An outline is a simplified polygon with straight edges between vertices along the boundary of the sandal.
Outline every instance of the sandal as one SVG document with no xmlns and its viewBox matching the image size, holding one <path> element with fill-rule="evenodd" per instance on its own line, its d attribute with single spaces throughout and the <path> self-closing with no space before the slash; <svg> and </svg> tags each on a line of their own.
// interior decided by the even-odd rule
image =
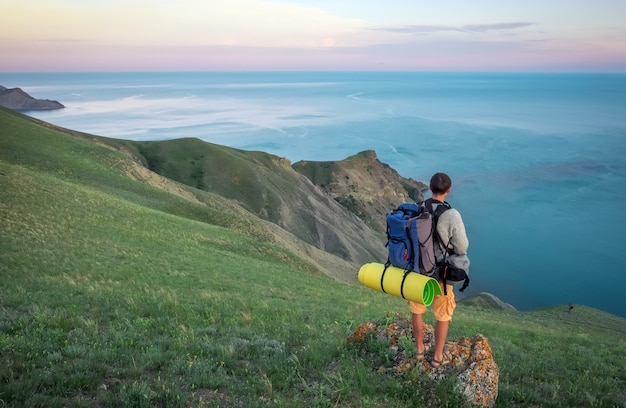
<svg viewBox="0 0 626 408">
<path fill-rule="evenodd" d="M 450 364 L 452 356 L 446 351 L 444 351 L 442 360 L 433 359 L 430 363 L 430 365 L 434 368 L 438 368 L 448 364 Z"/>
<path fill-rule="evenodd" d="M 415 358 L 418 361 L 422 361 L 425 357 L 425 353 L 427 353 L 431 347 L 426 345 L 424 346 L 424 350 L 421 352 L 416 353 Z"/>
</svg>

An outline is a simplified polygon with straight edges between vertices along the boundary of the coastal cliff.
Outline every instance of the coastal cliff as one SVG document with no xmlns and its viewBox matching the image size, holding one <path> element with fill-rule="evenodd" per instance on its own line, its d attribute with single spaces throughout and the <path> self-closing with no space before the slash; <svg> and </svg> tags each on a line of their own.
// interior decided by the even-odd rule
<svg viewBox="0 0 626 408">
<path fill-rule="evenodd" d="M 57 101 L 45 99 L 37 99 L 31 96 L 19 88 L 13 88 L 9 89 L 0 85 L 0 106 L 15 110 L 51 110 L 64 108 L 65 106 Z"/>
<path fill-rule="evenodd" d="M 312 183 L 360 218 L 374 230 L 382 233 L 386 231 L 385 214 L 396 207 L 402 202 L 423 200 L 422 192 L 428 189 L 428 185 L 410 178 L 405 178 L 388 165 L 379 161 L 374 150 L 367 150 L 340 161 L 298 161 L 292 166 L 295 170 L 310 179 Z"/>
</svg>

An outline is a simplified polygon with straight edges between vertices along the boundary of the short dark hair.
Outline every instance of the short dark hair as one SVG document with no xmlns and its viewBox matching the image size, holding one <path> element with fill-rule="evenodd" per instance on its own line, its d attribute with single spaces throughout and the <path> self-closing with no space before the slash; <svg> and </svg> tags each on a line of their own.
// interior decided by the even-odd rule
<svg viewBox="0 0 626 408">
<path fill-rule="evenodd" d="M 430 183 L 430 190 L 435 194 L 442 194 L 448 191 L 452 184 L 450 177 L 444 173 L 439 172 L 434 174 L 431 178 Z"/>
</svg>

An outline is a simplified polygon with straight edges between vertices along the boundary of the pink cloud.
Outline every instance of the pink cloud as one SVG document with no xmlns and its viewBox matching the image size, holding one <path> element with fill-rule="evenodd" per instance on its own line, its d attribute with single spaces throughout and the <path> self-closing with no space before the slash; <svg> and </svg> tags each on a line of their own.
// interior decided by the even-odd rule
<svg viewBox="0 0 626 408">
<path fill-rule="evenodd" d="M 11 56 L 0 61 L 0 71 L 8 72 L 15 71 L 187 71 L 296 70 L 398 70 L 495 71 L 626 71 L 626 55 L 595 47 L 577 48 L 570 46 L 558 48 L 542 42 L 486 41 L 469 41 L 439 40 L 433 41 L 358 47 L 334 47 L 315 49 L 258 47 L 208 46 L 170 46 L 166 47 L 150 46 L 101 46 L 97 48 L 81 42 L 72 42 L 49 44 L 41 43 L 28 51 L 18 46 L 0 48 L 2 54 Z"/>
</svg>

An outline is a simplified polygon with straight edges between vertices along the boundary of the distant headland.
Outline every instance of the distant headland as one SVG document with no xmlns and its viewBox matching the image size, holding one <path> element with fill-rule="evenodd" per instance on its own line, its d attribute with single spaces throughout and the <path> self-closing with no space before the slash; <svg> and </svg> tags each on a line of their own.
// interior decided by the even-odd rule
<svg viewBox="0 0 626 408">
<path fill-rule="evenodd" d="M 38 99 L 34 98 L 19 88 L 13 88 L 9 89 L 0 85 L 0 106 L 15 110 L 51 110 L 64 108 L 65 106 L 57 101 L 45 99 Z"/>
</svg>

